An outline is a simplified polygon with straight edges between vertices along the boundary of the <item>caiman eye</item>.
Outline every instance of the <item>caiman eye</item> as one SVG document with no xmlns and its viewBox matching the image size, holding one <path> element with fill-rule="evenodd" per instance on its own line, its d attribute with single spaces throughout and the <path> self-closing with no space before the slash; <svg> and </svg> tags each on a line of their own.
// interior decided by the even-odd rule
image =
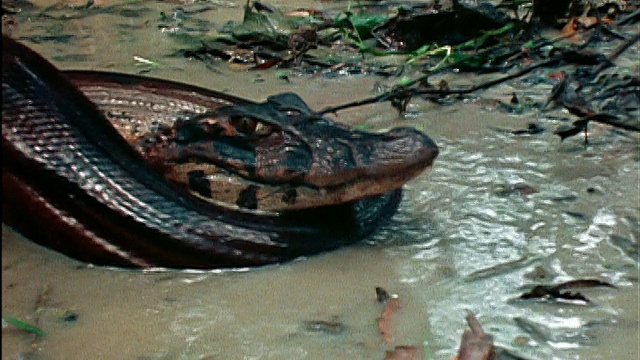
<svg viewBox="0 0 640 360">
<path fill-rule="evenodd" d="M 298 110 L 294 109 L 286 109 L 284 110 L 287 116 L 291 117 L 296 116 L 298 116 L 302 113 Z"/>
<path fill-rule="evenodd" d="M 235 117 L 231 119 L 231 123 L 236 129 L 238 131 L 245 134 L 251 134 L 255 132 L 258 123 L 254 120 L 250 118 L 246 117 Z"/>
<path fill-rule="evenodd" d="M 273 131 L 271 127 L 270 126 L 260 122 L 258 122 L 256 126 L 255 133 L 256 135 L 261 136 L 266 136 L 272 133 Z"/>
<path fill-rule="evenodd" d="M 246 135 L 265 136 L 270 135 L 273 131 L 270 125 L 260 122 L 248 117 L 239 117 L 231 119 L 231 123 L 237 131 Z"/>
</svg>

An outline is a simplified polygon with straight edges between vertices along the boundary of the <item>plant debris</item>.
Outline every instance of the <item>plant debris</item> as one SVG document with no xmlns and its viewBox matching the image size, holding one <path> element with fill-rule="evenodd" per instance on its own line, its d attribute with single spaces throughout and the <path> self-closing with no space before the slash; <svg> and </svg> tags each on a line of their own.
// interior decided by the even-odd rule
<svg viewBox="0 0 640 360">
<path fill-rule="evenodd" d="M 385 305 L 378 320 L 378 329 L 383 341 L 388 344 L 392 344 L 395 342 L 392 332 L 392 322 L 395 315 L 401 307 L 398 296 L 390 293 L 382 287 L 375 288 L 377 302 Z M 425 346 L 403 345 L 397 345 L 391 350 L 385 351 L 385 360 L 419 360 L 425 358 L 425 347 L 428 344 L 425 340 Z"/>
<path fill-rule="evenodd" d="M 373 35 L 386 49 L 391 50 L 405 52 L 415 51 L 428 44 L 457 45 L 482 37 L 483 33 L 501 28 L 507 24 L 510 20 L 509 16 L 491 5 L 484 3 L 474 7 L 461 3 L 455 3 L 451 8 L 436 10 L 437 1 L 425 7 L 417 7 L 413 9 L 399 8 L 397 15 L 373 29 Z"/>
<path fill-rule="evenodd" d="M 383 303 L 390 299 L 392 297 L 391 296 L 384 288 L 380 287 L 375 287 L 376 297 L 378 302 L 382 302 Z"/>
<path fill-rule="evenodd" d="M 391 324 L 395 315 L 400 308 L 400 302 L 397 296 L 392 296 L 384 289 L 380 287 L 376 287 L 376 293 L 378 302 L 385 304 L 385 305 L 378 320 L 378 328 L 383 340 L 388 343 L 393 343 L 392 327 Z"/>
<path fill-rule="evenodd" d="M 640 108 L 640 81 L 637 76 L 623 75 L 615 61 L 621 54 L 640 40 L 634 25 L 638 20 L 638 6 L 629 4 L 624 7 L 611 3 L 596 7 L 589 2 L 535 0 L 526 14 L 518 13 L 519 6 L 505 3 L 495 6 L 488 2 L 444 2 L 412 3 L 394 7 L 376 2 L 342 10 L 331 8 L 325 10 L 303 9 L 287 12 L 259 1 L 247 1 L 242 22 L 226 24 L 215 38 L 192 35 L 179 37 L 190 46 L 179 51 L 178 55 L 202 60 L 213 66 L 219 59 L 245 70 L 263 70 L 275 67 L 295 72 L 326 76 L 360 73 L 391 77 L 417 71 L 425 74 L 416 78 L 402 77 L 397 85 L 374 97 L 324 109 L 322 114 L 381 101 L 388 101 L 403 114 L 412 98 L 421 97 L 443 104 L 463 99 L 468 95 L 520 77 L 522 82 L 553 81 L 555 86 L 545 101 L 522 100 L 515 91 L 509 103 L 497 102 L 501 111 L 520 113 L 527 110 L 545 113 L 562 107 L 578 118 L 569 125 L 563 124 L 553 131 L 561 140 L 581 134 L 587 136 L 589 123 L 595 122 L 626 131 L 640 132 L 640 120 L 635 115 Z M 507 74 L 483 83 L 464 88 L 428 84 L 430 75 L 447 71 L 466 71 Z M 526 129 L 514 130 L 514 135 L 532 135 L 546 130 L 543 126 L 534 125 Z M 555 38 L 541 37 L 540 28 L 562 29 Z M 608 54 L 601 52 L 602 43 L 619 44 Z M 404 63 L 384 60 L 391 55 L 403 57 Z"/>
<path fill-rule="evenodd" d="M 580 304 L 585 305 L 592 302 L 585 296 L 578 292 L 563 291 L 563 290 L 581 288 L 606 287 L 616 288 L 615 286 L 607 282 L 595 279 L 582 279 L 580 280 L 573 280 L 561 283 L 557 285 L 536 285 L 529 291 L 521 295 L 519 298 L 525 300 L 538 300 L 556 302 L 565 302 L 573 304 Z"/>
<path fill-rule="evenodd" d="M 503 186 L 497 190 L 496 190 L 495 194 L 499 196 L 508 196 L 514 194 L 518 194 L 522 196 L 527 196 L 532 195 L 539 192 L 537 188 L 531 185 L 524 183 L 518 183 L 516 184 Z"/>
<path fill-rule="evenodd" d="M 468 324 L 470 329 L 464 331 L 462 336 L 461 343 L 456 360 L 492 360 L 497 359 L 496 352 L 493 343 L 493 336 L 485 333 L 475 314 L 469 313 L 466 318 Z"/>
<path fill-rule="evenodd" d="M 305 330 L 309 332 L 320 332 L 325 334 L 334 335 L 342 334 L 345 328 L 344 324 L 336 320 L 312 320 L 310 321 L 305 321 L 304 326 Z"/>
<path fill-rule="evenodd" d="M 395 347 L 393 350 L 387 350 L 385 354 L 385 360 L 420 360 L 425 359 L 422 349 L 416 347 L 411 345 L 400 345 Z"/>
</svg>

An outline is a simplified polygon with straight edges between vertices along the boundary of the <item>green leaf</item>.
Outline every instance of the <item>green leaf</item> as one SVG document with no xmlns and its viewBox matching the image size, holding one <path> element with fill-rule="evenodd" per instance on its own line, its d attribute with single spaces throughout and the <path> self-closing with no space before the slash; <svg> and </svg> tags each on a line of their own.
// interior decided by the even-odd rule
<svg viewBox="0 0 640 360">
<path fill-rule="evenodd" d="M 373 128 L 374 127 L 370 124 L 357 124 L 359 125 L 355 125 L 354 127 L 356 130 L 367 131 L 371 131 Z"/>
<path fill-rule="evenodd" d="M 351 26 L 356 31 L 359 38 L 362 39 L 367 39 L 372 37 L 372 30 L 376 27 L 380 25 L 388 20 L 388 16 L 381 15 L 377 14 L 364 14 L 350 14 L 347 19 Z"/>
<path fill-rule="evenodd" d="M 286 80 L 288 80 L 289 76 L 289 73 L 284 71 L 276 71 L 275 74 L 276 78 Z"/>
<path fill-rule="evenodd" d="M 3 316 L 3 321 L 20 329 L 27 331 L 36 335 L 37 336 L 45 336 L 47 332 L 33 325 L 27 323 L 15 317 L 11 316 Z"/>
<path fill-rule="evenodd" d="M 397 84 L 400 86 L 405 86 L 409 84 L 412 81 L 410 77 L 406 76 L 403 76 L 402 78 L 398 80 Z"/>
</svg>

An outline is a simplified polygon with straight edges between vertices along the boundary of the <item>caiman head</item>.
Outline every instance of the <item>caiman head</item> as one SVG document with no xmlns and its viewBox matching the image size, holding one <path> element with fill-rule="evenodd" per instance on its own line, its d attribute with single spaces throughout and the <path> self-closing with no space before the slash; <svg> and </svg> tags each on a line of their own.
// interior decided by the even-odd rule
<svg viewBox="0 0 640 360">
<path fill-rule="evenodd" d="M 276 211 L 333 205 L 382 194 L 398 188 L 431 166 L 438 154 L 438 147 L 428 136 L 415 129 L 407 127 L 395 128 L 383 133 L 371 133 L 350 128 L 312 111 L 301 98 L 290 92 L 269 97 L 265 103 L 223 106 L 213 111 L 179 121 L 161 136 L 148 137 L 136 143 L 138 150 L 168 178 L 178 184 L 185 184 L 188 190 L 198 196 L 246 209 Z"/>
</svg>

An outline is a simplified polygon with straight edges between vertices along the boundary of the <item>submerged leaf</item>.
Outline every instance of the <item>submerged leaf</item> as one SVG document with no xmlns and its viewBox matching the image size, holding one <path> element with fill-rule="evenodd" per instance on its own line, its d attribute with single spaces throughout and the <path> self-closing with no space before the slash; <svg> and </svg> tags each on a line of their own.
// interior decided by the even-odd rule
<svg viewBox="0 0 640 360">
<path fill-rule="evenodd" d="M 591 301 L 583 295 L 578 292 L 574 293 L 567 291 L 562 293 L 559 288 L 554 286 L 549 286 L 539 285 L 534 287 L 531 291 L 521 295 L 520 298 L 524 300 L 534 299 L 541 300 L 568 301 L 572 302 L 576 301 L 581 302 L 588 303 Z"/>
<path fill-rule="evenodd" d="M 530 291 L 525 293 L 520 296 L 520 299 L 528 300 L 529 299 L 560 301 L 567 301 L 573 303 L 580 303 L 587 304 L 591 302 L 588 298 L 578 292 L 573 293 L 569 291 L 561 291 L 566 289 L 577 288 L 608 287 L 615 288 L 615 286 L 607 282 L 595 279 L 579 279 L 565 282 L 555 285 L 535 285 Z"/>
<path fill-rule="evenodd" d="M 409 345 L 398 345 L 392 350 L 387 350 L 385 353 L 385 360 L 416 360 L 425 359 L 424 350 L 415 346 Z"/>
<path fill-rule="evenodd" d="M 331 335 L 337 335 L 342 333 L 346 327 L 342 322 L 335 320 L 312 320 L 304 322 L 304 327 L 306 331 L 311 332 L 319 332 Z"/>
<path fill-rule="evenodd" d="M 25 322 L 21 320 L 16 317 L 10 316 L 3 316 L 3 321 L 20 329 L 32 333 L 37 336 L 45 336 L 47 332 L 35 326 Z"/>
</svg>

